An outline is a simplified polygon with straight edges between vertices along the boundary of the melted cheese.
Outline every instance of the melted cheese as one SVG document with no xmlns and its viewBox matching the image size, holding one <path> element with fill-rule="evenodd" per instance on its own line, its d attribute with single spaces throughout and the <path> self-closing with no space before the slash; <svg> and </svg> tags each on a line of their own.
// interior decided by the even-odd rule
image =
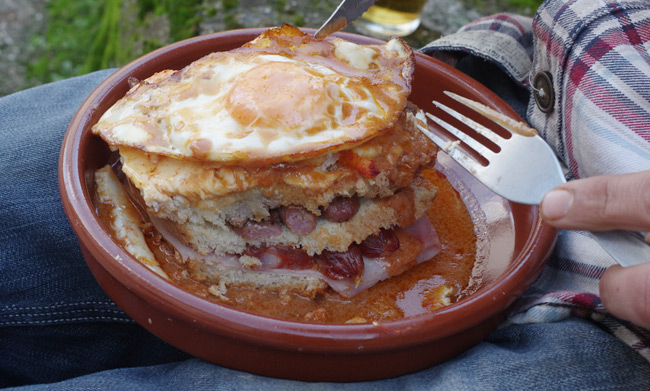
<svg viewBox="0 0 650 391">
<path fill-rule="evenodd" d="M 109 212 L 108 217 L 115 237 L 130 254 L 148 268 L 163 278 L 168 279 L 167 275 L 161 268 L 153 253 L 149 249 L 143 234 L 140 228 L 142 221 L 137 211 L 128 198 L 120 182 L 109 166 L 105 166 L 95 172 L 96 193 L 99 202 L 108 205 Z"/>
</svg>

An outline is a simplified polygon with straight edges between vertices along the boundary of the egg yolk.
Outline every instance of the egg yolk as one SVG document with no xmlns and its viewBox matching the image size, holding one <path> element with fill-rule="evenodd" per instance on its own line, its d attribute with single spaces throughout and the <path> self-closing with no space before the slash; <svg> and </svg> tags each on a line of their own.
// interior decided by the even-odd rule
<svg viewBox="0 0 650 391">
<path fill-rule="evenodd" d="M 329 117 L 328 108 L 332 100 L 326 87 L 327 82 L 320 76 L 313 74 L 296 64 L 281 62 L 271 62 L 253 68 L 239 79 L 228 94 L 226 102 L 226 108 L 231 115 L 240 125 L 280 129 L 302 129 L 313 126 L 315 119 Z"/>
</svg>

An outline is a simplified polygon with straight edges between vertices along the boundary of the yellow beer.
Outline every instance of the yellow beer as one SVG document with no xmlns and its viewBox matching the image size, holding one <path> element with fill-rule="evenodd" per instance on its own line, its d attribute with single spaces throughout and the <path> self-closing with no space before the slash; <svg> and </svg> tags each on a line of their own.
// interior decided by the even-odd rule
<svg viewBox="0 0 650 391">
<path fill-rule="evenodd" d="M 369 32 L 384 36 L 397 35 L 403 36 L 412 33 L 419 26 L 422 10 L 427 0 L 379 0 L 366 12 L 362 16 L 358 23 Z"/>
</svg>

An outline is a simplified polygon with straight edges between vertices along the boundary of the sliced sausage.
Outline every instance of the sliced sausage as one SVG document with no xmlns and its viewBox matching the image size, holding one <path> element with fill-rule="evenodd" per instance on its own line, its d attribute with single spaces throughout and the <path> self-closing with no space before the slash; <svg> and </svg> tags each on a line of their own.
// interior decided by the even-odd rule
<svg viewBox="0 0 650 391">
<path fill-rule="evenodd" d="M 282 225 L 267 221 L 258 222 L 249 220 L 240 227 L 232 226 L 232 229 L 244 239 L 249 240 L 264 239 L 280 235 L 282 232 Z"/>
<path fill-rule="evenodd" d="M 325 250 L 321 253 L 317 259 L 317 265 L 319 270 L 326 276 L 332 279 L 337 280 L 355 278 L 362 275 L 365 266 L 361 252 L 357 246 L 353 243 L 346 252 L 333 252 Z"/>
<path fill-rule="evenodd" d="M 349 220 L 356 215 L 360 207 L 360 201 L 358 197 L 355 196 L 351 197 L 336 197 L 328 206 L 323 209 L 321 216 L 325 219 L 332 222 L 344 222 Z"/>
<path fill-rule="evenodd" d="M 288 228 L 293 232 L 299 235 L 306 235 L 310 233 L 315 229 L 317 222 L 317 217 L 309 211 L 301 206 L 293 205 L 281 207 L 279 212 L 281 219 Z"/>
<path fill-rule="evenodd" d="M 399 239 L 393 230 L 382 229 L 379 233 L 370 236 L 363 241 L 359 246 L 361 253 L 365 256 L 371 258 L 376 258 L 386 256 L 399 249 L 400 245 Z"/>
</svg>

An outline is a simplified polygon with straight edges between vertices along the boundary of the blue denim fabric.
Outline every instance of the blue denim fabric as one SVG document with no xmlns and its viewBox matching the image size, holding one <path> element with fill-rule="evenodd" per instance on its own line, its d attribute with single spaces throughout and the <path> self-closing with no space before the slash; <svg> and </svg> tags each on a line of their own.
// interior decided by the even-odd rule
<svg viewBox="0 0 650 391">
<path fill-rule="evenodd" d="M 137 365 L 152 365 L 188 358 L 185 354 L 160 341 L 135 324 L 103 293 L 83 261 L 75 236 L 65 217 L 58 192 L 57 163 L 63 135 L 71 118 L 86 97 L 110 72 L 103 72 L 91 76 L 53 84 L 0 99 L 0 370 L 0 386 L 56 381 L 105 369 Z"/>
<path fill-rule="evenodd" d="M 85 98 L 111 71 L 103 71 L 14 94 L 0 100 L 0 387 L 25 385 L 25 389 L 139 389 L 217 389 L 258 390 L 262 389 L 419 390 L 511 390 L 528 389 L 551 390 L 627 390 L 650 389 L 650 364 L 620 341 L 587 321 L 574 319 L 548 324 L 509 325 L 494 332 L 485 341 L 454 359 L 421 372 L 383 381 L 345 384 L 306 383 L 266 378 L 224 368 L 190 357 L 154 337 L 130 320 L 100 289 L 85 265 L 60 203 L 57 181 L 57 159 L 63 135 L 72 116 Z"/>
</svg>

